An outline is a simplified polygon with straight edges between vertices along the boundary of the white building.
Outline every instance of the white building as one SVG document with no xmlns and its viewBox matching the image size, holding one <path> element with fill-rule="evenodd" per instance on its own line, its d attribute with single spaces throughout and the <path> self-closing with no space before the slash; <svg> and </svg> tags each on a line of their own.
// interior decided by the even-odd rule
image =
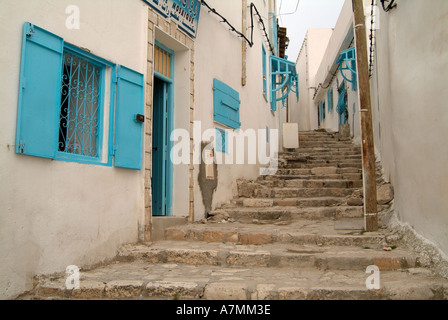
<svg viewBox="0 0 448 320">
<path fill-rule="evenodd" d="M 0 56 L 3 110 L 0 128 L 0 250 L 2 257 L 0 272 L 0 298 L 11 298 L 31 288 L 34 276 L 62 272 L 70 265 L 89 267 L 114 257 L 122 244 L 155 239 L 166 225 L 204 219 L 209 211 L 234 197 L 237 178 L 256 178 L 262 165 L 258 158 L 253 165 L 234 165 L 220 164 L 210 170 L 203 164 L 195 163 L 196 152 L 213 139 L 204 135 L 207 129 L 226 133 L 226 137 L 249 130 L 264 132 L 263 142 L 268 151 L 275 138 L 265 134 L 281 127 L 287 115 L 279 100 L 272 103 L 270 56 L 278 56 L 282 48 L 282 42 L 276 31 L 275 0 L 246 2 L 209 0 L 202 4 L 196 0 L 185 3 L 178 1 L 121 0 L 77 1 L 60 0 L 16 1 L 0 2 L 2 52 Z M 169 156 L 174 146 L 187 145 L 186 161 L 173 165 Z M 214 155 L 231 154 L 230 140 L 214 147 Z M 186 142 L 169 133 L 175 131 L 188 134 Z M 276 69 L 291 67 L 285 60 L 278 60 L 283 64 Z M 243 31 L 247 41 L 241 37 Z"/>
</svg>

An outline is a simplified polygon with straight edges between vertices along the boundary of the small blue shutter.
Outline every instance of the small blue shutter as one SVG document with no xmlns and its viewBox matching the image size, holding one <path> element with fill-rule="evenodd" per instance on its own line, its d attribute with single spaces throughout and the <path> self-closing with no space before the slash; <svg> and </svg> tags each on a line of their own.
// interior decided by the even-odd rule
<svg viewBox="0 0 448 320">
<path fill-rule="evenodd" d="M 142 166 L 143 134 L 143 123 L 136 120 L 136 114 L 143 115 L 144 101 L 144 75 L 122 66 L 118 66 L 117 75 L 117 94 L 116 109 L 115 132 L 115 167 L 140 170 Z"/>
<path fill-rule="evenodd" d="M 262 45 L 262 61 L 263 79 L 263 94 L 267 99 L 267 63 L 266 61 L 267 57 L 265 48 Z"/>
<path fill-rule="evenodd" d="M 320 111 L 320 120 L 321 122 L 324 120 L 324 116 L 323 112 L 324 114 L 323 105 L 323 101 L 320 101 L 319 105 Z"/>
<path fill-rule="evenodd" d="M 61 92 L 63 52 L 64 43 L 63 39 L 47 31 L 27 22 L 24 26 L 21 66 L 18 110 L 16 144 L 16 153 L 47 158 L 54 158 L 57 150 L 57 136 L 59 127 L 57 122 L 60 106 Z"/>
<path fill-rule="evenodd" d="M 330 88 L 327 93 L 328 107 L 328 112 L 331 112 L 332 108 L 333 108 L 332 103 L 333 92 L 332 88 Z"/>
<path fill-rule="evenodd" d="M 357 65 L 355 60 L 352 60 L 351 63 L 351 68 L 356 72 L 352 72 L 352 89 L 353 91 L 357 91 Z"/>
<path fill-rule="evenodd" d="M 227 126 L 231 128 L 238 129 L 241 127 L 239 112 L 240 102 L 239 97 L 239 93 L 227 85 L 216 79 L 214 79 L 213 85 L 214 97 L 214 121 L 218 122 Z"/>
<path fill-rule="evenodd" d="M 227 132 L 224 130 L 217 128 L 216 129 L 216 151 L 223 153 L 227 153 L 228 152 L 227 145 Z"/>
</svg>

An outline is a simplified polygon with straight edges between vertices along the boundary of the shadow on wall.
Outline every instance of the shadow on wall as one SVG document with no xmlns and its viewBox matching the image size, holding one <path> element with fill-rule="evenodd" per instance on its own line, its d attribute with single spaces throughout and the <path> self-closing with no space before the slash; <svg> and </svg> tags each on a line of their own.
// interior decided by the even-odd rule
<svg viewBox="0 0 448 320">
<path fill-rule="evenodd" d="M 216 190 L 218 182 L 218 174 L 217 165 L 215 161 L 211 164 L 213 167 L 213 179 L 209 178 L 207 174 L 207 170 L 205 161 L 201 161 L 199 173 L 198 177 L 198 181 L 202 196 L 202 201 L 204 205 L 205 209 L 205 218 L 207 219 L 211 210 L 213 199 L 213 195 Z M 213 153 L 213 150 L 210 144 L 206 142 L 201 142 L 201 155 L 203 155 L 206 148 Z M 201 158 L 204 159 L 204 157 Z"/>
</svg>

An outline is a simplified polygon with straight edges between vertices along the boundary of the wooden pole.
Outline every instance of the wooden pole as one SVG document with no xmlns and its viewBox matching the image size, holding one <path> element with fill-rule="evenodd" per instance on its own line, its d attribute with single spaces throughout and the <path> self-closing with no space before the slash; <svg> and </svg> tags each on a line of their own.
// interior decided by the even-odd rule
<svg viewBox="0 0 448 320">
<path fill-rule="evenodd" d="M 376 174 L 374 144 L 372 118 L 370 89 L 368 52 L 363 0 L 352 0 L 354 16 L 354 26 L 357 66 L 358 86 L 360 108 L 362 143 L 363 184 L 364 204 L 364 223 L 365 231 L 370 232 L 378 231 L 377 189 L 376 191 Z"/>
</svg>

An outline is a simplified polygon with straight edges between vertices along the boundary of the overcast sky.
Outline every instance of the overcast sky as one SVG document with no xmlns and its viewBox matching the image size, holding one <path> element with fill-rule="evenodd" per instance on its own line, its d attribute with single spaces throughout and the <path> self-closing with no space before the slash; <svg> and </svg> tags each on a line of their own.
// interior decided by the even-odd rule
<svg viewBox="0 0 448 320">
<path fill-rule="evenodd" d="M 295 62 L 303 42 L 307 29 L 312 28 L 334 28 L 344 3 L 344 0 L 277 0 L 277 5 L 279 8 L 279 23 L 281 27 L 286 27 L 290 43 L 286 53 L 288 56 L 288 60 Z M 288 14 L 294 12 L 294 14 Z"/>
</svg>

